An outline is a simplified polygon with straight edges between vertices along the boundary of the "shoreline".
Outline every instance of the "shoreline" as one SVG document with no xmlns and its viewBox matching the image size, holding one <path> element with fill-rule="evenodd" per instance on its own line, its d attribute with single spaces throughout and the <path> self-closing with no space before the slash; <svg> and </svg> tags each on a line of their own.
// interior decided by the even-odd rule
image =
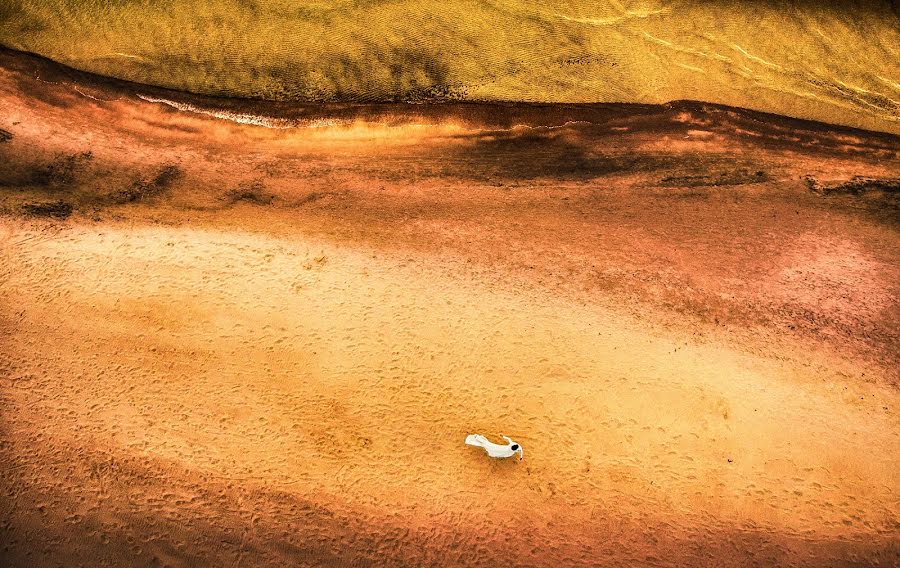
<svg viewBox="0 0 900 568">
<path fill-rule="evenodd" d="M 865 129 L 696 100 L 677 100 L 659 104 L 615 102 L 579 103 L 534 102 L 498 100 L 465 100 L 437 99 L 425 102 L 377 101 L 318 102 L 314 101 L 280 101 L 207 95 L 143 84 L 78 70 L 39 55 L 0 46 L 0 67 L 19 74 L 39 74 L 50 79 L 39 79 L 48 83 L 72 82 L 76 88 L 96 89 L 96 102 L 112 102 L 122 96 L 163 104 L 178 110 L 229 120 L 226 114 L 282 123 L 287 127 L 302 127 L 309 123 L 333 120 L 338 127 L 360 121 L 401 125 L 412 120 L 424 120 L 432 124 L 448 120 L 469 121 L 489 129 L 511 128 L 517 126 L 546 127 L 558 126 L 567 122 L 589 122 L 599 124 L 643 115 L 664 116 L 685 112 L 708 112 L 719 115 L 733 114 L 743 123 L 777 124 L 783 128 L 810 132 L 854 135 L 869 140 L 897 144 L 900 140 L 900 133 Z M 80 93 L 86 97 L 94 97 L 89 93 Z M 246 124 L 266 125 L 250 122 Z"/>
</svg>

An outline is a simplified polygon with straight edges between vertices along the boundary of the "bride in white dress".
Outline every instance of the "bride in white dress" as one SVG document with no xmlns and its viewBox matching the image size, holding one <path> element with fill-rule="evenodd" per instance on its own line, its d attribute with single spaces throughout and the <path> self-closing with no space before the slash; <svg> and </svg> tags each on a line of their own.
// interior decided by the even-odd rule
<svg viewBox="0 0 900 568">
<path fill-rule="evenodd" d="M 522 447 L 507 436 L 500 436 L 508 442 L 504 445 L 498 444 L 491 442 L 484 436 L 476 434 L 471 434 L 466 437 L 465 444 L 483 448 L 490 457 L 495 458 L 508 458 L 518 453 L 520 461 L 523 459 L 524 455 Z"/>
</svg>

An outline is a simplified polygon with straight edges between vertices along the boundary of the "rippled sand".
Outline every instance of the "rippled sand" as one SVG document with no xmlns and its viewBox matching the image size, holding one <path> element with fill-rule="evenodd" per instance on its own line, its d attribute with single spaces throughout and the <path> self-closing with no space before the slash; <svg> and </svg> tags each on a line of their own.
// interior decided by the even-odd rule
<svg viewBox="0 0 900 568">
<path fill-rule="evenodd" d="M 898 138 L 702 104 L 655 106 L 495 106 L 271 108 L 273 112 L 95 80 L 6 52 L 0 64 L 0 405 L 0 513 L 4 565 L 504 565 L 809 566 L 890 565 L 898 554 L 900 266 Z M 461 442 L 470 432 L 510 436 L 525 445 L 525 462 L 493 462 Z"/>
<path fill-rule="evenodd" d="M 219 0 L 215 2 L 184 0 L 161 2 L 84 2 L 80 0 L 45 0 L 38 2 L 13 2 L 0 9 L 0 45 L 36 53 L 87 71 L 191 92 L 281 100 L 365 101 L 449 99 L 566 102 L 662 103 L 688 98 L 900 134 L 900 18 L 891 0 L 791 1 L 734 1 L 678 0 L 533 2 L 529 0 L 473 2 L 467 0 L 363 2 L 349 0 L 321 2 Z"/>
</svg>

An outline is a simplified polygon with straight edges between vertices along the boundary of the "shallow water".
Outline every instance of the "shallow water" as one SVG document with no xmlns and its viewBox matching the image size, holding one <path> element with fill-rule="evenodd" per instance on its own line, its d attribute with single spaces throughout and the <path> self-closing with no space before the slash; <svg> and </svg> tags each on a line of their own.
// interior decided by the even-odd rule
<svg viewBox="0 0 900 568">
<path fill-rule="evenodd" d="M 702 2 L 687 0 L 628 2 L 530 2 L 514 0 L 481 4 L 458 0 L 429 3 L 401 2 L 246 2 L 235 0 L 211 3 L 188 0 L 120 3 L 49 0 L 42 2 L 10 2 L 0 13 L 0 44 L 46 56 L 81 69 L 140 82 L 200 93 L 284 100 L 419 100 L 437 98 L 570 102 L 628 102 L 659 103 L 683 99 L 700 100 L 878 130 L 900 133 L 900 49 L 898 13 L 891 2 Z"/>
</svg>

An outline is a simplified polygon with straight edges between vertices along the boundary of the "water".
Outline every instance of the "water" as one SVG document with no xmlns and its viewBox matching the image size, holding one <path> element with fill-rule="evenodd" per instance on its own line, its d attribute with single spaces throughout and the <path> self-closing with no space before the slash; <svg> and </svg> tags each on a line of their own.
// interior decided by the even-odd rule
<svg viewBox="0 0 900 568">
<path fill-rule="evenodd" d="M 0 44 L 37 53 L 81 69 L 130 80 L 199 93 L 280 100 L 329 101 L 368 101 L 456 99 L 574 102 L 626 102 L 657 103 L 683 99 L 701 100 L 895 133 L 900 132 L 900 21 L 890 2 L 779 2 L 713 3 L 692 1 L 602 2 L 587 1 L 534 3 L 521 0 L 481 3 L 450 0 L 425 4 L 408 0 L 393 2 L 310 2 L 300 7 L 286 0 L 261 3 L 230 0 L 214 3 L 185 0 L 152 3 L 67 0 L 48 0 L 33 3 L 13 2 L 0 11 Z"/>
</svg>

